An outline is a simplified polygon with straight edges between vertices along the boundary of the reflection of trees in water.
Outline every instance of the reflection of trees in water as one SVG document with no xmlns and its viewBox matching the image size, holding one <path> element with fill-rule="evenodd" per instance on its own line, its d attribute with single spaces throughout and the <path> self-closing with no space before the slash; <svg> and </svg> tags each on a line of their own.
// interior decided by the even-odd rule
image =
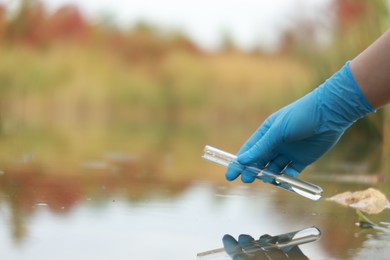
<svg viewBox="0 0 390 260">
<path fill-rule="evenodd" d="M 79 203 L 90 199 L 92 203 L 99 202 L 110 202 L 113 197 L 120 197 L 132 201 L 138 201 L 143 200 L 152 194 L 161 193 L 159 196 L 175 196 L 187 188 L 188 184 L 182 183 L 169 182 L 151 174 L 146 174 L 142 173 L 142 165 L 135 163 L 117 163 L 111 164 L 112 168 L 102 169 L 90 169 L 84 170 L 76 174 L 69 174 L 43 173 L 38 167 L 28 166 L 10 169 L 0 176 L 0 203 L 4 203 L 9 206 L 12 232 L 12 237 L 16 243 L 21 243 L 27 232 L 26 224 L 28 218 L 32 216 L 40 207 L 46 207 L 52 212 L 58 214 L 68 214 Z"/>
<path fill-rule="evenodd" d="M 18 243 L 22 241 L 26 234 L 25 221 L 25 217 L 28 213 L 24 211 L 24 210 L 21 206 L 20 208 L 18 201 L 15 197 L 11 197 L 9 201 L 10 213 L 11 211 L 12 216 L 11 220 L 12 234 L 14 241 Z"/>
<path fill-rule="evenodd" d="M 2 192 L 2 200 L 8 203 L 11 212 L 12 230 L 12 234 L 15 241 L 20 242 L 25 235 L 26 231 L 25 226 L 25 219 L 32 215 L 35 207 L 41 203 L 45 203 L 51 211 L 62 214 L 70 211 L 81 197 L 81 188 L 79 182 L 75 179 L 68 176 L 44 175 L 38 170 L 31 168 L 22 168 L 15 171 L 10 171 L 0 177 L 0 185 Z"/>
</svg>

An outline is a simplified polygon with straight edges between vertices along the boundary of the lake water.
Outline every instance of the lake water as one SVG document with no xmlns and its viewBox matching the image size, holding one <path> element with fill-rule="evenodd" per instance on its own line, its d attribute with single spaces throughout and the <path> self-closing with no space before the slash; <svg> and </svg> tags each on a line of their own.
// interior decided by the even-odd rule
<svg viewBox="0 0 390 260">
<path fill-rule="evenodd" d="M 365 259 L 369 256 L 373 259 L 384 259 L 390 252 L 390 233 L 371 229 L 363 229 L 355 225 L 358 216 L 353 209 L 343 207 L 323 199 L 315 202 L 260 182 L 251 185 L 235 184 L 213 184 L 208 182 L 143 184 L 147 187 L 136 187 L 140 184 L 122 187 L 123 177 L 113 177 L 111 173 L 98 173 L 96 179 L 90 178 L 86 181 L 81 179 L 74 181 L 70 178 L 66 178 L 57 183 L 55 178 L 29 172 L 8 173 L 4 172 L 1 177 L 0 230 L 0 250 L 2 259 L 196 259 L 197 253 L 222 247 L 221 239 L 226 233 L 236 237 L 241 234 L 248 234 L 255 237 L 265 234 L 276 235 L 313 226 L 319 227 L 323 235 L 320 240 L 300 247 L 304 254 L 311 259 Z M 345 190 L 341 183 L 312 179 L 326 188 L 326 194 L 335 194 Z M 372 218 L 385 221 L 390 219 L 390 212 L 384 212 Z M 368 184 L 344 184 L 357 189 L 365 189 Z M 387 187 L 383 184 L 373 184 L 382 188 Z"/>
<path fill-rule="evenodd" d="M 257 239 L 263 234 L 277 235 L 314 226 L 321 230 L 321 240 L 300 246 L 303 253 L 311 259 L 384 259 L 390 252 L 390 233 L 386 230 L 364 229 L 355 225 L 358 220 L 355 210 L 327 201 L 327 197 L 349 190 L 353 191 L 374 187 L 390 197 L 388 186 L 389 174 L 386 169 L 380 145 L 371 146 L 346 137 L 333 151 L 304 172 L 300 178 L 321 186 L 325 190 L 324 198 L 319 201 L 313 201 L 259 181 L 249 185 L 237 181 L 229 183 L 224 180 L 224 169 L 201 159 L 202 149 L 205 144 L 210 144 L 231 152 L 237 149 L 247 133 L 236 129 L 221 133 L 217 126 L 214 131 L 170 128 L 156 131 L 139 128 L 126 128 L 122 130 L 109 130 L 107 135 L 95 135 L 83 138 L 89 132 L 81 128 L 73 132 L 72 138 L 65 135 L 28 133 L 2 136 L 0 183 L 0 259 L 14 260 L 47 259 L 137 259 L 148 260 L 195 259 L 198 253 L 222 247 L 222 238 L 226 233 L 236 238 L 241 234 L 248 234 Z M 375 222 L 390 221 L 390 209 L 377 215 L 367 216 Z M 248 126 L 245 131 L 254 127 Z"/>
</svg>

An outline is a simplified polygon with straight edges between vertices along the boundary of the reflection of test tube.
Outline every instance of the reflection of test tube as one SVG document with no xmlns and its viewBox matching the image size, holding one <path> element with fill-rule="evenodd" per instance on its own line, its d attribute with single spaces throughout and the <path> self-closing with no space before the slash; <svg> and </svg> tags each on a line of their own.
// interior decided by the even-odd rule
<svg viewBox="0 0 390 260">
<path fill-rule="evenodd" d="M 272 184 L 276 186 L 303 196 L 312 200 L 319 200 L 322 196 L 323 191 L 321 187 L 315 185 L 307 182 L 302 181 L 284 174 L 278 174 L 271 172 L 266 169 L 261 170 L 255 167 L 249 166 L 245 166 L 236 161 L 236 156 L 213 147 L 209 146 L 205 146 L 204 151 L 202 158 L 223 166 L 228 167 L 235 167 L 241 171 L 244 169 L 254 174 L 257 178 L 262 180 L 265 178 L 271 179 L 273 180 Z"/>
<path fill-rule="evenodd" d="M 321 235 L 321 233 L 319 229 L 315 227 L 312 227 L 297 231 L 276 236 L 275 238 L 282 238 L 291 237 L 291 240 L 285 241 L 277 241 L 273 243 L 264 244 L 258 241 L 253 242 L 249 245 L 242 245 L 243 247 L 242 249 L 244 253 L 253 254 L 259 251 L 268 251 L 274 249 L 280 250 L 284 248 L 298 246 L 307 243 L 313 242 L 319 239 Z M 197 260 L 231 260 L 231 258 L 226 252 L 224 248 L 215 249 L 197 254 Z"/>
</svg>

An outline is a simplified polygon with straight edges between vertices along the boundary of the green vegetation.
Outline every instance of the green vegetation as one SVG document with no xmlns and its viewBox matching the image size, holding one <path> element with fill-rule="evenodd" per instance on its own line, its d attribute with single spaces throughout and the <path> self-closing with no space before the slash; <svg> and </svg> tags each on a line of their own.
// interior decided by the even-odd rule
<svg viewBox="0 0 390 260">
<path fill-rule="evenodd" d="M 270 113 L 301 96 L 316 86 L 383 32 L 388 15 L 382 1 L 358 2 L 354 4 L 337 1 L 335 8 L 337 15 L 334 31 L 327 46 L 317 46 L 310 37 L 302 38 L 306 31 L 317 30 L 316 26 L 286 31 L 286 38 L 279 53 L 271 54 L 258 52 L 246 53 L 236 49 L 232 43 L 218 53 L 205 53 L 178 32 L 163 36 L 155 27 L 142 23 L 128 31 L 122 31 L 109 24 L 89 24 L 74 6 L 65 6 L 49 16 L 40 2 L 24 0 L 19 11 L 9 17 L 5 8 L 0 7 L 0 108 L 0 161 L 6 165 L 25 157 L 32 158 L 33 163 L 52 169 L 60 166 L 71 171 L 85 160 L 97 160 L 112 151 L 118 151 L 153 161 L 161 174 L 190 178 L 208 175 L 207 165 L 201 171 L 197 163 L 203 144 L 209 143 L 234 152 L 247 137 Z M 363 136 L 388 147 L 388 120 L 384 124 L 387 112 L 381 112 L 358 124 L 345 138 L 362 147 L 368 142 L 360 142 Z M 355 7 L 353 14 L 345 9 Z"/>
</svg>

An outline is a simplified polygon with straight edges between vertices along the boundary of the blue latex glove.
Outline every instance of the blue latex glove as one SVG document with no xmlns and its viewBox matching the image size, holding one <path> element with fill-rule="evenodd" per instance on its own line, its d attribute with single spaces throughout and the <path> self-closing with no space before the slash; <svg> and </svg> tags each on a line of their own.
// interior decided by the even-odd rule
<svg viewBox="0 0 390 260">
<path fill-rule="evenodd" d="M 336 144 L 346 129 L 360 118 L 371 112 L 375 111 L 366 101 L 355 82 L 348 66 L 349 61 L 340 70 L 318 87 L 305 96 L 276 112 L 269 117 L 264 122 L 241 148 L 237 155 L 237 161 L 246 166 L 250 165 L 262 169 L 266 168 L 277 173 L 281 172 L 296 178 L 304 168 L 318 159 Z M 252 182 L 256 179 L 250 172 L 229 167 L 226 173 L 226 179 L 230 181 L 235 179 L 241 174 L 242 181 L 246 183 Z"/>
<path fill-rule="evenodd" d="M 231 235 L 226 234 L 223 238 L 223 243 L 225 251 L 231 258 L 233 260 L 268 260 L 273 259 L 277 260 L 284 259 L 297 259 L 301 260 L 308 259 L 297 246 L 280 249 L 275 248 L 273 249 L 264 250 L 260 247 L 265 246 L 279 242 L 286 242 L 292 239 L 288 237 L 273 237 L 269 235 L 264 235 L 259 238 L 259 240 L 256 240 L 252 237 L 248 235 L 242 234 L 239 236 L 238 241 L 234 239 Z"/>
</svg>

